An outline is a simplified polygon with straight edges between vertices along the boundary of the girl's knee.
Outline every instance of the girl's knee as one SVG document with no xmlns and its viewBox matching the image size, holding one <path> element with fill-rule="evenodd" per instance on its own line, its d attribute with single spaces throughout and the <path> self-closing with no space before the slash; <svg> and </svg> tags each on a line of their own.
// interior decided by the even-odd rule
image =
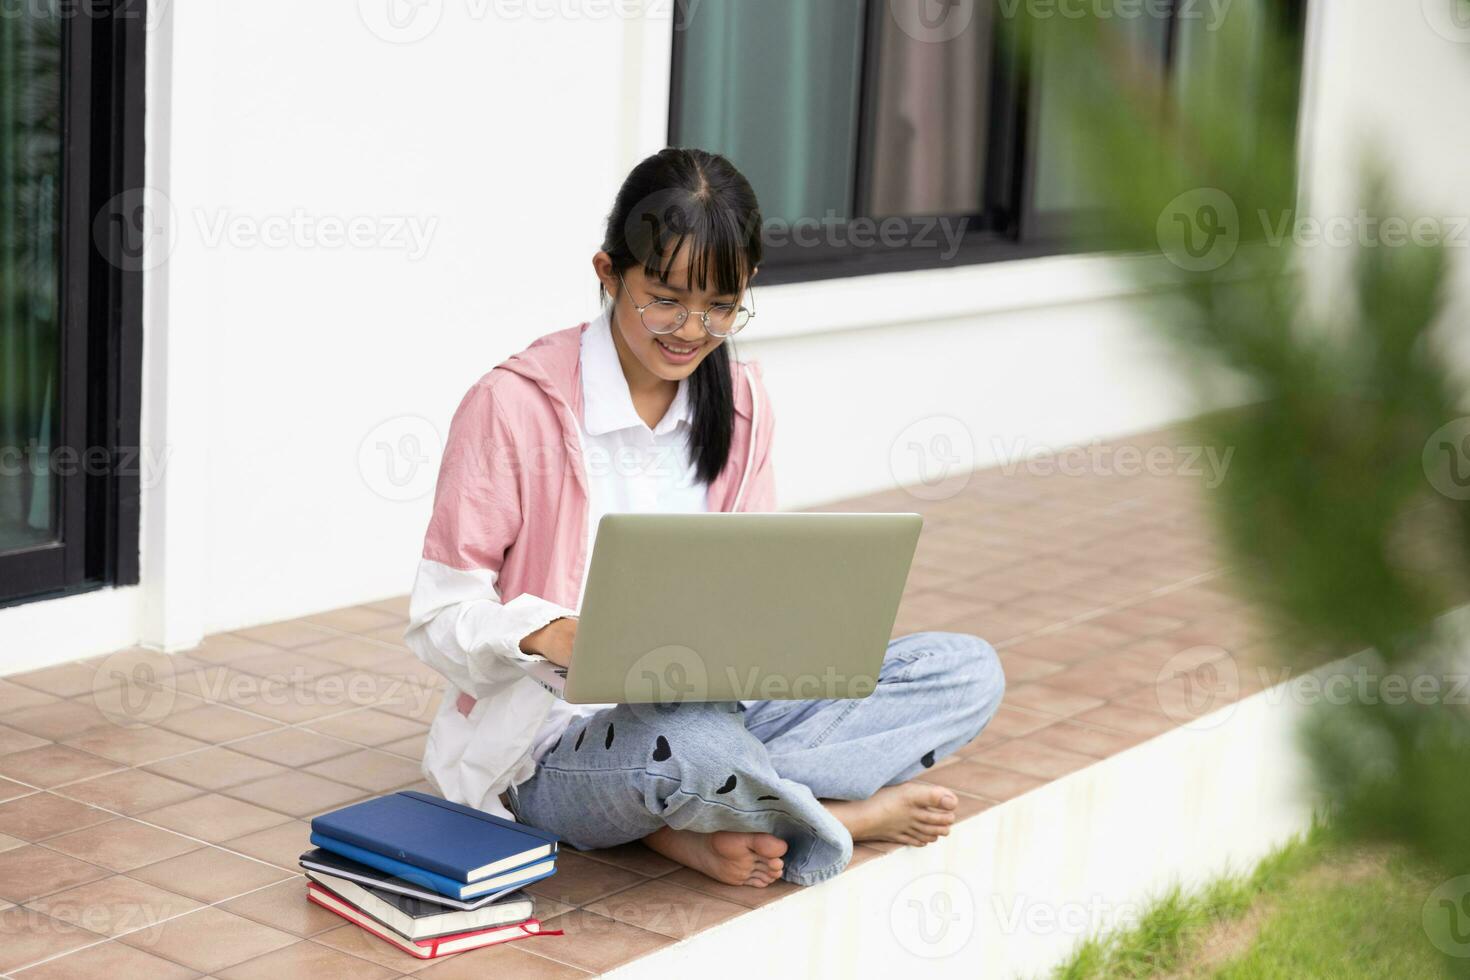
<svg viewBox="0 0 1470 980">
<path fill-rule="evenodd" d="M 1004 676 L 1000 660 L 992 645 L 975 635 L 938 631 L 928 631 L 907 636 L 890 646 L 890 656 L 914 659 L 935 673 L 951 679 L 957 684 L 972 688 L 978 693 L 988 693 L 998 697 L 1004 688 Z"/>
<path fill-rule="evenodd" d="M 1005 690 L 1005 679 L 1002 664 L 993 646 L 981 638 L 969 634 L 945 632 L 927 632 L 908 638 L 920 643 L 926 652 L 925 663 L 936 675 L 941 677 L 949 700 L 972 737 L 980 732 L 997 710 Z"/>
</svg>

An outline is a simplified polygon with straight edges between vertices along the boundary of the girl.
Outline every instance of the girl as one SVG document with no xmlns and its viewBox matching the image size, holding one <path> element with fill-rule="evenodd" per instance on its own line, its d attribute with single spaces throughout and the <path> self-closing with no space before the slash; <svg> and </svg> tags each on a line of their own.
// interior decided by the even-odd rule
<svg viewBox="0 0 1470 980">
<path fill-rule="evenodd" d="M 545 690 L 523 668 L 542 660 L 565 666 L 570 659 L 592 539 L 599 517 L 610 512 L 767 511 L 776 506 L 771 458 L 773 415 L 757 366 L 733 361 L 727 341 L 752 320 L 750 286 L 762 257 L 759 205 L 747 180 L 720 155 L 670 148 L 638 164 L 617 196 L 602 249 L 593 259 L 605 312 L 591 323 L 548 335 L 485 375 L 466 395 L 453 419 L 411 604 L 407 644 L 453 686 L 431 728 L 424 763 L 425 776 L 449 799 L 515 818 L 553 832 L 580 849 L 643 840 L 655 851 L 725 883 L 764 886 L 781 877 L 803 885 L 822 881 L 848 864 L 854 841 L 881 840 L 923 846 L 950 832 L 958 800 L 948 789 L 908 780 L 975 737 L 997 710 L 1004 683 L 994 650 L 975 637 L 932 632 L 892 641 L 874 693 L 863 700 L 763 701 L 665 706 L 657 710 L 567 704 Z"/>
</svg>

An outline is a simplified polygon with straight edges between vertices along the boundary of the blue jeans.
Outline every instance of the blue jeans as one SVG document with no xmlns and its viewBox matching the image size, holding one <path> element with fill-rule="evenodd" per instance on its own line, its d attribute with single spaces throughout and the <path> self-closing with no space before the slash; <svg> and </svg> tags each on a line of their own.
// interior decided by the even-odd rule
<svg viewBox="0 0 1470 980">
<path fill-rule="evenodd" d="M 995 650 L 978 638 L 962 634 L 927 632 L 890 641 L 874 693 L 864 699 L 761 701 L 743 707 L 736 702 L 615 706 L 574 723 L 543 758 L 533 776 L 510 790 L 511 807 L 521 821 L 558 834 L 578 849 L 608 847 L 640 839 L 665 826 L 699 832 L 736 831 L 772 833 L 788 843 L 782 876 L 798 884 L 815 884 L 840 872 L 851 859 L 853 841 L 844 827 L 817 801 L 866 799 L 882 787 L 908 780 L 976 737 L 998 709 L 1005 685 Z"/>
</svg>

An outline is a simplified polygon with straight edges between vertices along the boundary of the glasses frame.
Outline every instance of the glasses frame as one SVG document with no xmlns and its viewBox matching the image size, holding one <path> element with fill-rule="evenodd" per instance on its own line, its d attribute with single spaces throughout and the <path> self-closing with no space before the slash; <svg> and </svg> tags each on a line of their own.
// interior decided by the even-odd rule
<svg viewBox="0 0 1470 980">
<path fill-rule="evenodd" d="M 640 321 L 647 331 L 656 336 L 669 336 L 680 330 L 690 316 L 698 315 L 704 330 L 708 336 L 717 339 L 727 339 L 740 333 L 756 315 L 755 311 L 739 303 L 735 304 L 737 313 L 742 309 L 748 314 L 746 322 L 727 333 L 719 333 L 711 328 L 709 317 L 711 310 L 693 311 L 681 303 L 674 303 L 685 311 L 685 315 L 670 330 L 662 331 L 656 330 L 647 323 L 644 314 L 646 310 L 665 301 L 655 298 L 646 304 L 639 306 L 633 298 L 630 290 L 623 276 L 619 274 L 618 278 L 632 305 L 639 315 Z M 747 286 L 747 290 L 753 301 L 753 287 Z"/>
</svg>

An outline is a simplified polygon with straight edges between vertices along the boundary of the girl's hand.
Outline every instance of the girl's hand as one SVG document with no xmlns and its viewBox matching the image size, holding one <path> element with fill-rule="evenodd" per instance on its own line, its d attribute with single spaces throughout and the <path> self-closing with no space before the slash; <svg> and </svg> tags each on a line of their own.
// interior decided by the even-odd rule
<svg viewBox="0 0 1470 980">
<path fill-rule="evenodd" d="M 524 652 L 541 656 L 558 666 L 569 667 L 577 628 L 577 619 L 566 617 L 555 620 L 546 626 L 526 636 L 520 643 L 520 649 Z"/>
</svg>

